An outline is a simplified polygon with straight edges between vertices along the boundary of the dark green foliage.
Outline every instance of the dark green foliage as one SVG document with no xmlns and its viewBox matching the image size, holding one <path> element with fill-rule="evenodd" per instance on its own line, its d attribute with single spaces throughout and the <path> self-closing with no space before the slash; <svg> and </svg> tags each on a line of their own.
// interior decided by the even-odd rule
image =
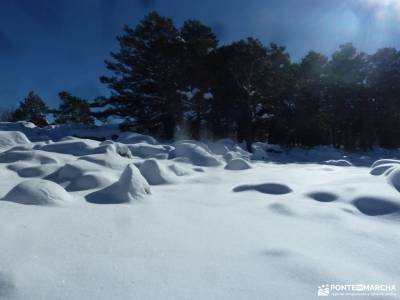
<svg viewBox="0 0 400 300">
<path fill-rule="evenodd" d="M 85 100 L 75 96 L 73 96 L 67 92 L 64 91 L 59 93 L 61 103 L 58 110 L 54 112 L 55 117 L 55 122 L 58 124 L 77 124 L 94 125 L 94 119 L 91 114 L 90 108 L 90 104 Z"/>
<path fill-rule="evenodd" d="M 10 108 L 4 107 L 0 107 L 0 122 L 12 122 L 13 120 L 13 118 L 14 110 Z"/>
<path fill-rule="evenodd" d="M 111 104 L 114 110 L 109 112 L 126 119 L 131 122 L 135 130 L 147 132 L 166 138 L 172 138 L 176 128 L 182 119 L 183 108 L 182 103 L 182 96 L 178 91 L 182 85 L 182 57 L 184 50 L 184 42 L 171 19 L 162 17 L 154 11 L 145 17 L 135 29 L 125 26 L 123 35 L 119 37 L 120 51 L 112 54 L 112 61 L 107 61 L 107 68 L 115 74 L 110 77 L 104 76 L 100 79 L 112 89 L 113 95 L 106 104 Z"/>
<path fill-rule="evenodd" d="M 26 98 L 22 101 L 17 109 L 13 113 L 11 117 L 11 121 L 28 121 L 33 123 L 37 126 L 42 127 L 49 125 L 46 118 L 46 113 L 48 113 L 49 109 L 45 103 L 40 96 L 31 91 Z"/>
<path fill-rule="evenodd" d="M 175 136 L 218 138 L 231 137 L 240 142 L 246 142 L 249 149 L 252 142 L 257 140 L 289 146 L 303 146 L 330 145 L 351 150 L 367 150 L 377 145 L 390 148 L 400 147 L 400 54 L 396 49 L 388 48 L 378 50 L 373 56 L 358 52 L 351 43 L 342 45 L 330 58 L 311 50 L 299 63 L 292 63 L 284 47 L 273 44 L 265 47 L 258 39 L 250 38 L 219 47 L 218 40 L 210 28 L 197 21 L 186 21 L 179 31 L 170 19 L 153 12 L 146 16 L 135 28 L 125 26 L 123 35 L 118 38 L 120 50 L 111 54 L 113 60 L 105 62 L 112 75 L 100 78 L 112 91 L 111 98 L 98 97 L 92 106 L 98 109 L 93 115 L 104 122 L 110 115 L 126 119 L 120 128 L 143 132 L 169 139 Z"/>
<path fill-rule="evenodd" d="M 205 137 L 210 130 L 209 125 L 210 121 L 209 117 L 209 113 L 211 109 L 212 99 L 210 92 L 212 88 L 212 70 L 208 61 L 210 54 L 216 50 L 218 45 L 218 40 L 210 27 L 203 25 L 200 21 L 189 20 L 184 23 L 180 31 L 181 36 L 184 42 L 184 50 L 182 58 L 182 88 L 181 92 L 183 96 L 183 122 L 182 126 L 187 134 L 194 138 Z"/>
</svg>

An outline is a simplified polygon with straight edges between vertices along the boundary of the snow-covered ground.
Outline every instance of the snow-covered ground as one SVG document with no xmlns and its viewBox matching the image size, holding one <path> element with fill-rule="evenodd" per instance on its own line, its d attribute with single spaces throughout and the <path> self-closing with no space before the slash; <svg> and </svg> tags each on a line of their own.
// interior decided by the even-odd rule
<svg viewBox="0 0 400 300">
<path fill-rule="evenodd" d="M 181 141 L 162 145 L 151 137 L 134 134 L 123 134 L 115 141 L 98 141 L 60 136 L 66 131 L 59 128 L 47 129 L 47 134 L 38 134 L 41 130 L 26 124 L 0 124 L 0 165 L 0 299 L 272 299 L 317 299 L 318 286 L 329 284 L 376 284 L 395 285 L 400 290 L 400 162 L 396 160 L 377 161 L 371 168 L 371 163 L 379 158 L 397 158 L 397 152 L 378 151 L 368 154 L 344 154 L 329 148 L 318 148 L 308 151 L 297 149 L 287 151 L 263 144 L 255 144 L 252 156 L 229 140 L 205 144 L 193 141 Z M 77 130 L 75 136 L 99 136 L 95 130 L 81 132 Z M 377 296 L 371 299 L 396 299 L 400 294 Z M 109 138 L 117 133 L 110 129 L 104 137 Z M 53 135 L 54 141 L 46 140 Z"/>
</svg>

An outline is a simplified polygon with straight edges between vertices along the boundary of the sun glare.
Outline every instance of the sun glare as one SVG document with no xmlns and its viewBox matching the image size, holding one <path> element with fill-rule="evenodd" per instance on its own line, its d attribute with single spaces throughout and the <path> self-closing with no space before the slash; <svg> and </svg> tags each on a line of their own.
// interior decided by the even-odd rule
<svg viewBox="0 0 400 300">
<path fill-rule="evenodd" d="M 400 21 L 400 0 L 357 0 L 358 3 L 369 11 L 373 17 L 374 16 L 377 20 L 385 20 L 389 18 L 394 18 Z"/>
</svg>

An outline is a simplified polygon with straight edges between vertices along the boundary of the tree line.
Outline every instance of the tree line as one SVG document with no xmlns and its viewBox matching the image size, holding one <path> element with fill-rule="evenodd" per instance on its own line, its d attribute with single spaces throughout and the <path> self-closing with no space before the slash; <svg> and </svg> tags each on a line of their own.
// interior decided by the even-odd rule
<svg viewBox="0 0 400 300">
<path fill-rule="evenodd" d="M 152 11 L 134 28 L 125 25 L 122 36 L 117 37 L 119 48 L 106 62 L 108 74 L 100 77 L 101 82 L 108 86 L 111 92 L 109 97 L 98 97 L 90 102 L 65 92 L 60 92 L 61 106 L 57 109 L 49 109 L 43 100 L 32 92 L 11 115 L 11 120 L 29 120 L 40 126 L 47 125 L 46 114 L 52 113 L 56 124 L 74 123 L 91 124 L 119 119 L 124 121 L 120 124 L 121 130 L 130 130 L 153 135 L 168 140 L 175 137 L 202 138 L 214 139 L 230 137 L 239 142 L 246 142 L 249 148 L 253 141 L 265 141 L 286 146 L 302 146 L 329 145 L 350 150 L 367 150 L 375 146 L 396 148 L 400 146 L 400 52 L 393 48 L 381 48 L 371 55 L 358 51 L 351 43 L 343 44 L 329 57 L 311 50 L 300 62 L 292 62 L 285 48 L 277 44 L 263 45 L 258 39 L 248 38 L 222 46 L 210 27 L 195 20 L 188 20 L 178 29 L 172 20 Z"/>
</svg>

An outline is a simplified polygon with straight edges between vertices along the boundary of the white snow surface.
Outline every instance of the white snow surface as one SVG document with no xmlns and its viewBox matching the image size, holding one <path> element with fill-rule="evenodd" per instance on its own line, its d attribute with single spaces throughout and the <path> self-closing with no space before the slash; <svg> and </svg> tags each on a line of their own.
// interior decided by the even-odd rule
<svg viewBox="0 0 400 300">
<path fill-rule="evenodd" d="M 318 286 L 325 284 L 396 284 L 398 296 L 367 297 L 373 299 L 398 299 L 400 287 L 400 154 L 398 150 L 389 151 L 380 149 L 367 153 L 346 153 L 326 146 L 309 149 L 287 149 L 256 142 L 253 155 L 229 140 L 210 142 L 182 141 L 163 143 L 145 135 L 120 133 L 115 127 L 95 128 L 74 128 L 56 127 L 41 129 L 29 123 L 0 123 L 0 142 L 7 146 L 0 148 L 0 299 L 14 300 L 31 299 L 227 299 L 317 299 Z M 87 137 L 104 137 L 106 141 L 93 141 Z M 85 138 L 68 137 L 72 133 Z"/>
</svg>

